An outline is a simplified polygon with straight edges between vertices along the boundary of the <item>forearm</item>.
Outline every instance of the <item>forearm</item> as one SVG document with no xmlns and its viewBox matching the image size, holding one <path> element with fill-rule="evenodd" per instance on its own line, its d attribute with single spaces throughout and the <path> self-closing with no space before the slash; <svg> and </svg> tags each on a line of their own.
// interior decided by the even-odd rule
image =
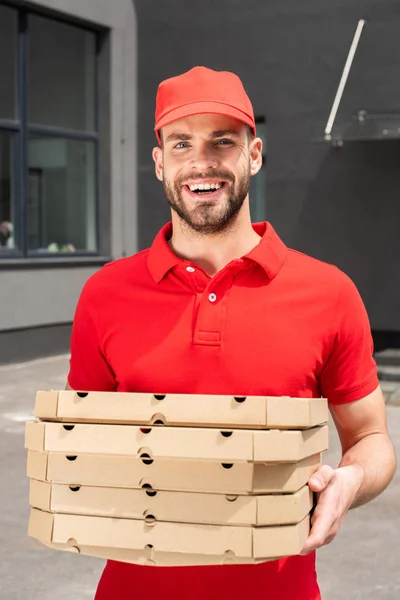
<svg viewBox="0 0 400 600">
<path fill-rule="evenodd" d="M 382 433 L 376 433 L 365 436 L 360 440 L 347 451 L 344 454 L 340 462 L 339 467 L 356 467 L 354 474 L 357 478 L 357 470 L 359 477 L 359 483 L 355 498 L 350 508 L 355 508 L 367 503 L 379 495 L 389 484 L 394 474 L 396 467 L 396 458 L 392 444 L 388 436 Z"/>
</svg>

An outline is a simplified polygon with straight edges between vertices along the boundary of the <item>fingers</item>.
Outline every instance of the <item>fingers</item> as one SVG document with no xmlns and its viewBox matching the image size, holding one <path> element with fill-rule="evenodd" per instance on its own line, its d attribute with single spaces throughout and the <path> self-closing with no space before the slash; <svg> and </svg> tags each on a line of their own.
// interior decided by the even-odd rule
<svg viewBox="0 0 400 600">
<path fill-rule="evenodd" d="M 339 502 L 337 485 L 329 485 L 332 481 L 334 477 L 334 470 L 327 466 L 322 466 L 310 479 L 309 484 L 310 488 L 319 493 L 317 505 L 313 513 L 311 521 L 312 527 L 308 538 L 300 554 L 305 555 L 313 551 L 319 547 L 332 541 L 336 534 L 336 524 L 338 520 L 338 516 L 337 511 Z"/>
<path fill-rule="evenodd" d="M 325 489 L 330 482 L 334 476 L 334 469 L 327 465 L 323 465 L 309 478 L 308 484 L 311 490 L 315 492 L 320 492 Z"/>
<path fill-rule="evenodd" d="M 336 519 L 334 519 L 332 513 L 327 511 L 317 515 L 314 512 L 314 522 L 311 529 L 310 534 L 300 554 L 305 555 L 324 545 L 329 543 L 333 540 L 337 533 L 335 525 Z"/>
</svg>

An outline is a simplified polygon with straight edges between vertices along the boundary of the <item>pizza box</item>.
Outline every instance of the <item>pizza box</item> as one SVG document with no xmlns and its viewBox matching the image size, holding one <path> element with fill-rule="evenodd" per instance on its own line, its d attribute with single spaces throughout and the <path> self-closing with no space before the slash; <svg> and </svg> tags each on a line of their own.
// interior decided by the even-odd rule
<svg viewBox="0 0 400 600">
<path fill-rule="evenodd" d="M 227 463 L 207 461 L 179 460 L 158 458 L 150 459 L 128 456 L 77 454 L 65 454 L 49 452 L 37 452 L 29 450 L 27 456 L 27 477 L 44 481 L 69 484 L 135 488 L 232 494 L 293 493 L 306 484 L 311 476 L 321 464 L 321 457 L 319 453 L 294 463 L 271 464 L 242 462 Z"/>
<path fill-rule="evenodd" d="M 105 454 L 170 458 L 208 460 L 228 462 L 242 461 L 263 462 L 294 462 L 328 449 L 328 425 L 302 430 L 274 430 L 256 431 L 240 429 L 232 430 L 174 427 L 142 427 L 131 425 L 87 424 L 73 424 L 33 421 L 26 423 L 25 445 L 27 449 L 38 451 L 51 451 L 72 454 Z"/>
<path fill-rule="evenodd" d="M 245 525 L 249 526 L 286 525 L 299 523 L 311 510 L 313 505 L 312 493 L 307 486 L 292 494 L 248 496 L 148 490 L 144 489 L 111 488 L 57 484 L 35 480 L 30 480 L 30 506 L 49 512 L 135 519 L 143 519 L 147 522 L 157 521 L 225 525 Z"/>
<path fill-rule="evenodd" d="M 218 565 L 241 564 L 256 564 L 276 560 L 276 558 L 260 559 L 255 559 L 240 557 L 236 557 L 229 551 L 223 555 L 208 555 L 175 553 L 171 552 L 158 552 L 150 548 L 140 551 L 131 550 L 109 547 L 101 547 L 80 545 L 79 547 L 73 545 L 74 541 L 72 540 L 64 544 L 51 542 L 41 542 L 46 546 L 51 549 L 86 555 L 99 558 L 144 566 L 162 566 L 166 567 L 171 566 L 195 566 Z"/>
<path fill-rule="evenodd" d="M 159 394 L 109 392 L 43 391 L 39 391 L 36 396 L 35 415 L 38 419 L 54 421 L 103 423 L 154 424 L 216 427 L 267 428 L 295 429 L 308 428 L 328 422 L 328 407 L 326 398 L 303 398 L 281 397 L 210 395 Z"/>
<path fill-rule="evenodd" d="M 175 553 L 178 566 L 179 556 L 196 554 L 208 558 L 217 556 L 219 564 L 225 557 L 234 558 L 238 563 L 243 559 L 261 560 L 299 554 L 309 534 L 310 522 L 309 514 L 298 524 L 291 525 L 260 527 L 226 525 L 225 526 L 162 522 L 156 521 L 150 524 L 143 520 L 51 513 L 32 508 L 30 517 L 28 535 L 46 544 L 67 544 L 80 549 L 87 546 L 139 551 L 142 556 L 149 550 L 156 552 Z"/>
</svg>

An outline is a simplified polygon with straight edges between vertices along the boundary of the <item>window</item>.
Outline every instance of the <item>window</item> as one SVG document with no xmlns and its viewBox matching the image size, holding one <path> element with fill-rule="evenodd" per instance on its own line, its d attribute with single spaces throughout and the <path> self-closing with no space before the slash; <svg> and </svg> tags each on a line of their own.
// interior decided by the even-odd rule
<svg viewBox="0 0 400 600">
<path fill-rule="evenodd" d="M 0 138 L 0 257 L 39 257 L 70 253 L 76 254 L 98 253 L 97 203 L 97 174 L 98 140 L 96 102 L 97 35 L 93 31 L 38 15 L 26 10 L 0 5 Z"/>
<path fill-rule="evenodd" d="M 263 147 L 262 166 L 258 174 L 251 178 L 250 193 L 249 192 L 250 202 L 250 207 L 251 217 L 253 222 L 259 222 L 267 220 L 266 189 L 266 165 L 267 155 L 266 132 L 266 123 L 264 118 L 262 117 L 256 119 L 256 127 L 257 137 L 261 138 L 263 142 Z"/>
</svg>

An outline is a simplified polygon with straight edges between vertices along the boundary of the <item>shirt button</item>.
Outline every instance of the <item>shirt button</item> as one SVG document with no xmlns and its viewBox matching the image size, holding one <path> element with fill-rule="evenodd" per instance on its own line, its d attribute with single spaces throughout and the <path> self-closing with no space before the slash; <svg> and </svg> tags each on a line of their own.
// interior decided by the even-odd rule
<svg viewBox="0 0 400 600">
<path fill-rule="evenodd" d="M 187 265 L 186 270 L 191 273 L 195 272 L 195 269 L 193 267 L 189 266 L 188 267 Z"/>
<path fill-rule="evenodd" d="M 208 297 L 209 301 L 213 303 L 215 302 L 217 298 L 215 293 L 210 293 Z"/>
</svg>

